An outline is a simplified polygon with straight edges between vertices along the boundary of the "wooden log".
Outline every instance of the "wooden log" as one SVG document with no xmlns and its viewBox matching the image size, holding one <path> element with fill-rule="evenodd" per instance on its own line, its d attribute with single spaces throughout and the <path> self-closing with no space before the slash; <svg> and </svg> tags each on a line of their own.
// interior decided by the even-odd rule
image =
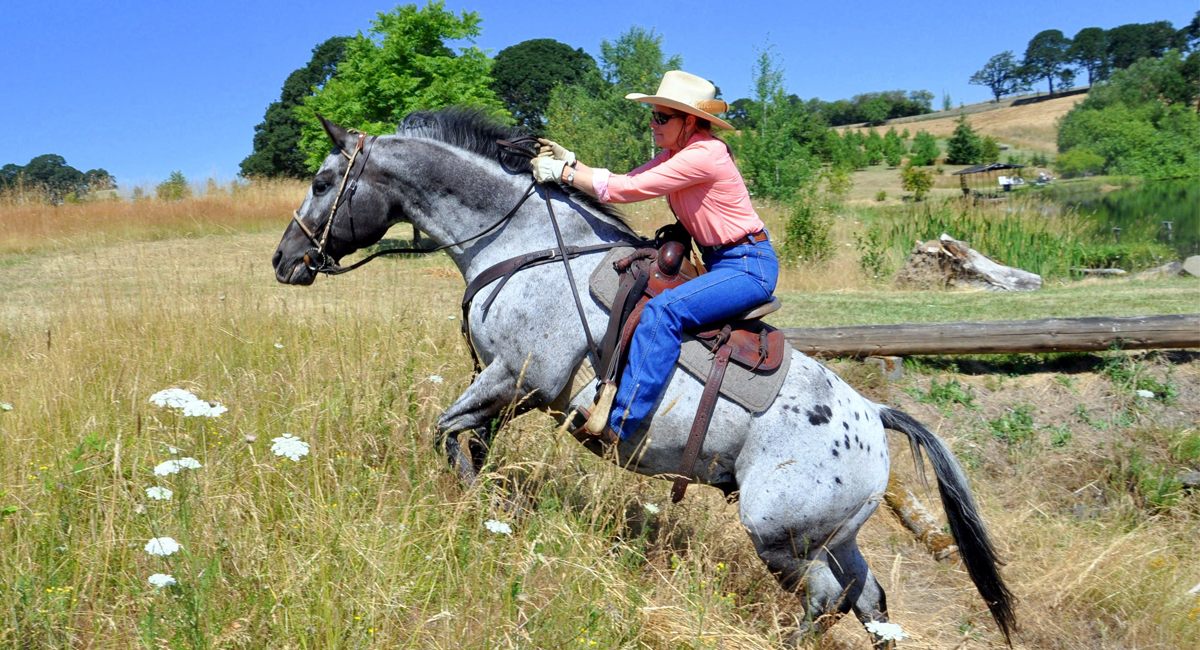
<svg viewBox="0 0 1200 650">
<path fill-rule="evenodd" d="M 926 547 L 939 562 L 953 555 L 958 549 L 950 535 L 942 531 L 942 526 L 921 503 L 913 492 L 895 473 L 891 473 L 885 495 L 885 501 L 902 522 Z"/>
<path fill-rule="evenodd" d="M 1027 353 L 1102 351 L 1116 347 L 1127 349 L 1200 348 L 1200 314 L 1156 316 L 1072 318 L 1059 318 L 1025 321 L 958 322 L 812 328 L 782 328 L 794 348 L 811 356 L 832 357 L 904 356 L 913 355 Z"/>
</svg>

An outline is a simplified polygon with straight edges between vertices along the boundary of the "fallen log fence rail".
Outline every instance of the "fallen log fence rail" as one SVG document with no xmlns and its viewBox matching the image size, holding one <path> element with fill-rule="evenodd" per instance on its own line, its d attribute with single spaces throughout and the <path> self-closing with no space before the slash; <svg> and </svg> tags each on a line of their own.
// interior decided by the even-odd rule
<svg viewBox="0 0 1200 650">
<path fill-rule="evenodd" d="M 810 328 L 782 328 L 793 347 L 812 357 L 849 357 L 1073 352 L 1107 351 L 1115 348 L 1126 350 L 1200 348 L 1200 314 L 1121 317 L 1057 318 L 1022 321 L 957 322 Z"/>
</svg>

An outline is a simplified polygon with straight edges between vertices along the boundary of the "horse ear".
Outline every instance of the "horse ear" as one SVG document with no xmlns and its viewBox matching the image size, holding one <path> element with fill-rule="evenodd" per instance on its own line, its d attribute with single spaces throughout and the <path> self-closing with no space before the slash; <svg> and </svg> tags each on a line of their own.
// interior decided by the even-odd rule
<svg viewBox="0 0 1200 650">
<path fill-rule="evenodd" d="M 351 135 L 347 130 L 317 114 L 316 116 L 335 147 L 340 151 L 347 153 L 345 144 L 349 141 Z"/>
</svg>

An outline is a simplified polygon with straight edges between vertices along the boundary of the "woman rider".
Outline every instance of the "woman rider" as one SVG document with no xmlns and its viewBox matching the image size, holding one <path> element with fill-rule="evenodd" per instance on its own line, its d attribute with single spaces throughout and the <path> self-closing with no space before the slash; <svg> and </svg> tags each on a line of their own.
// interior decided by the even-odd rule
<svg viewBox="0 0 1200 650">
<path fill-rule="evenodd" d="M 575 155 L 556 143 L 542 139 L 543 152 L 531 165 L 535 179 L 542 183 L 552 180 L 573 186 L 604 202 L 629 203 L 666 195 L 669 206 L 699 246 L 707 272 L 648 301 L 630 345 L 629 355 L 609 417 L 610 430 L 623 440 L 636 431 L 654 407 L 680 353 L 682 331 L 733 316 L 770 300 L 777 282 L 778 261 L 763 223 L 752 206 L 745 184 L 726 144 L 711 135 L 711 127 L 734 128 L 713 114 L 727 111 L 727 103 L 716 99 L 715 85 L 702 78 L 680 71 L 666 72 L 655 96 L 632 92 L 625 98 L 652 105 L 651 126 L 655 145 L 663 150 L 648 163 L 623 176 L 576 162 Z"/>
</svg>

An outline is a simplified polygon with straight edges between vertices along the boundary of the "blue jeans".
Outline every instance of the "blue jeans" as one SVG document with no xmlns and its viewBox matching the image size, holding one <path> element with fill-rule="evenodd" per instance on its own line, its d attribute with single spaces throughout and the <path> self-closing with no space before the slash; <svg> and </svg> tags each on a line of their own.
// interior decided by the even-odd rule
<svg viewBox="0 0 1200 650">
<path fill-rule="evenodd" d="M 647 303 L 630 345 L 628 362 L 623 372 L 610 416 L 610 427 L 623 440 L 636 431 L 654 407 L 679 356 L 683 330 L 715 322 L 743 312 L 769 300 L 775 288 L 778 276 L 778 260 L 769 240 L 760 243 L 743 245 L 704 254 L 703 262 L 708 272 L 675 288 L 665 291 Z"/>
</svg>

